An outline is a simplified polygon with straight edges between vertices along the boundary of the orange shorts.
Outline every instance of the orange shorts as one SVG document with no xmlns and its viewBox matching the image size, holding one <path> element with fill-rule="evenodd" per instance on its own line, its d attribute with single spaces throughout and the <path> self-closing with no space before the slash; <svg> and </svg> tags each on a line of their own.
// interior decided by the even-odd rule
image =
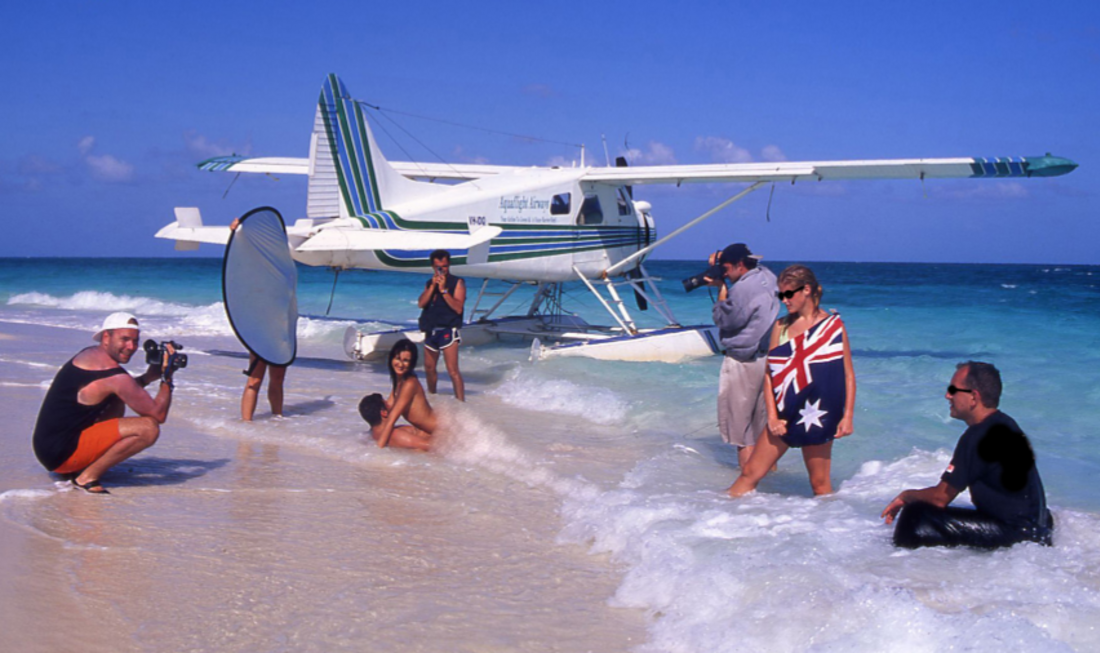
<svg viewBox="0 0 1100 653">
<path fill-rule="evenodd" d="M 80 436 L 77 450 L 60 466 L 52 471 L 59 474 L 68 474 L 82 471 L 101 457 L 109 449 L 121 439 L 119 423 L 120 419 L 116 418 L 96 423 L 83 431 Z"/>
</svg>

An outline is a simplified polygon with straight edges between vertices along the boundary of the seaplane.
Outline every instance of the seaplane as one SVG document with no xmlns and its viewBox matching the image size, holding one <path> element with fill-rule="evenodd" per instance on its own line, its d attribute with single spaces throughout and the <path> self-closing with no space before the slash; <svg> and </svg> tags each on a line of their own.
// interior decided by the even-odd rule
<svg viewBox="0 0 1100 653">
<path fill-rule="evenodd" d="M 736 163 L 728 164 L 629 166 L 621 157 L 614 166 L 530 167 L 436 162 L 389 161 L 380 151 L 367 120 L 367 104 L 352 97 L 337 75 L 327 75 L 318 100 L 307 158 L 222 156 L 198 163 L 200 170 L 308 176 L 307 215 L 285 229 L 292 259 L 307 266 L 431 273 L 430 253 L 438 248 L 450 251 L 453 274 L 482 281 L 462 330 L 463 343 L 476 345 L 514 336 L 530 338 L 532 360 L 581 355 L 597 359 L 672 362 L 720 353 L 720 343 L 714 325 L 680 325 L 644 265 L 645 259 L 655 248 L 767 184 L 867 179 L 1017 178 L 1063 176 L 1078 167 L 1074 161 L 1057 156 Z M 734 195 L 660 239 L 649 202 L 634 198 L 634 187 L 644 184 L 725 183 L 742 185 Z M 155 237 L 175 240 L 177 250 L 194 250 L 202 243 L 226 245 L 230 227 L 204 225 L 198 208 L 176 207 L 176 221 L 162 228 Z M 347 356 L 360 360 L 383 356 L 397 339 L 423 340 L 417 328 L 370 332 L 351 326 L 343 343 Z M 562 285 L 580 281 L 611 318 L 606 325 L 593 324 L 562 308 Z M 524 287 L 534 292 L 526 314 L 497 315 L 506 298 Z M 631 291 L 639 308 L 653 306 L 663 324 L 655 328 L 641 328 L 623 295 Z"/>
</svg>

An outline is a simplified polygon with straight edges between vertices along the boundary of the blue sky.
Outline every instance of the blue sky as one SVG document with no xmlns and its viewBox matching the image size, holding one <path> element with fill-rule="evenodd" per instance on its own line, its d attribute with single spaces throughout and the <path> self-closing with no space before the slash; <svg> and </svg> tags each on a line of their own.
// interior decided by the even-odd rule
<svg viewBox="0 0 1100 653">
<path fill-rule="evenodd" d="M 760 191 L 665 246 L 660 258 L 697 258 L 728 242 L 743 241 L 772 260 L 1100 263 L 1100 138 L 1100 2 L 947 2 L 898 3 L 580 2 L 245 3 L 53 2 L 4 4 L 0 14 L 0 215 L 6 225 L 0 256 L 176 256 L 170 243 L 152 238 L 177 206 L 199 206 L 207 222 L 221 224 L 257 205 L 275 205 L 290 221 L 305 214 L 305 179 L 241 175 L 198 172 L 193 163 L 217 154 L 306 156 L 317 95 L 326 73 L 337 72 L 355 97 L 391 110 L 559 142 L 531 141 L 390 112 L 418 141 L 377 136 L 387 157 L 536 165 L 579 158 L 578 150 L 557 143 L 586 143 L 588 160 L 603 163 L 602 135 L 612 157 L 629 149 L 636 163 L 1034 155 L 1051 152 L 1082 164 L 1069 176 L 1049 179 L 821 183 Z M 660 233 L 667 233 L 739 190 L 734 185 L 637 188 L 637 197 L 652 202 Z M 220 256 L 220 249 L 204 245 L 201 255 Z"/>
</svg>

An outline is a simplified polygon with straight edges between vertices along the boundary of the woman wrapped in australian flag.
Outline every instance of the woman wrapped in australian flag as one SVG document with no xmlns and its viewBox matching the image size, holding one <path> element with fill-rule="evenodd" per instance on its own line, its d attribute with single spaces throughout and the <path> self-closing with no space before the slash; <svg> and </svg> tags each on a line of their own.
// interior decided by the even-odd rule
<svg viewBox="0 0 1100 653">
<path fill-rule="evenodd" d="M 813 272 L 807 266 L 793 265 L 783 271 L 778 278 L 778 295 L 789 313 L 778 320 L 772 333 L 768 357 L 768 374 L 765 385 L 768 425 L 739 477 L 729 489 L 729 495 L 737 497 L 751 491 L 790 447 L 801 448 L 814 495 L 831 494 L 831 451 L 833 440 L 852 434 L 856 385 L 847 333 L 839 315 L 820 309 L 822 289 Z"/>
</svg>

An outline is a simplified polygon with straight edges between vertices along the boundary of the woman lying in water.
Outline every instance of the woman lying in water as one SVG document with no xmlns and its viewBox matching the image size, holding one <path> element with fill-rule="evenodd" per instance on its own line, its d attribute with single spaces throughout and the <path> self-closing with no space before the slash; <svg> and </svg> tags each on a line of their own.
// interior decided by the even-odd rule
<svg viewBox="0 0 1100 653">
<path fill-rule="evenodd" d="M 371 433 L 379 447 L 393 446 L 427 451 L 430 447 L 432 433 L 437 429 L 437 420 L 414 370 L 417 362 L 418 352 L 416 345 L 407 339 L 401 339 L 390 350 L 388 363 L 393 389 L 388 399 L 382 400 L 380 395 L 369 395 L 360 402 L 360 413 L 372 426 Z M 403 416 L 411 425 L 396 426 L 396 421 Z"/>
</svg>

